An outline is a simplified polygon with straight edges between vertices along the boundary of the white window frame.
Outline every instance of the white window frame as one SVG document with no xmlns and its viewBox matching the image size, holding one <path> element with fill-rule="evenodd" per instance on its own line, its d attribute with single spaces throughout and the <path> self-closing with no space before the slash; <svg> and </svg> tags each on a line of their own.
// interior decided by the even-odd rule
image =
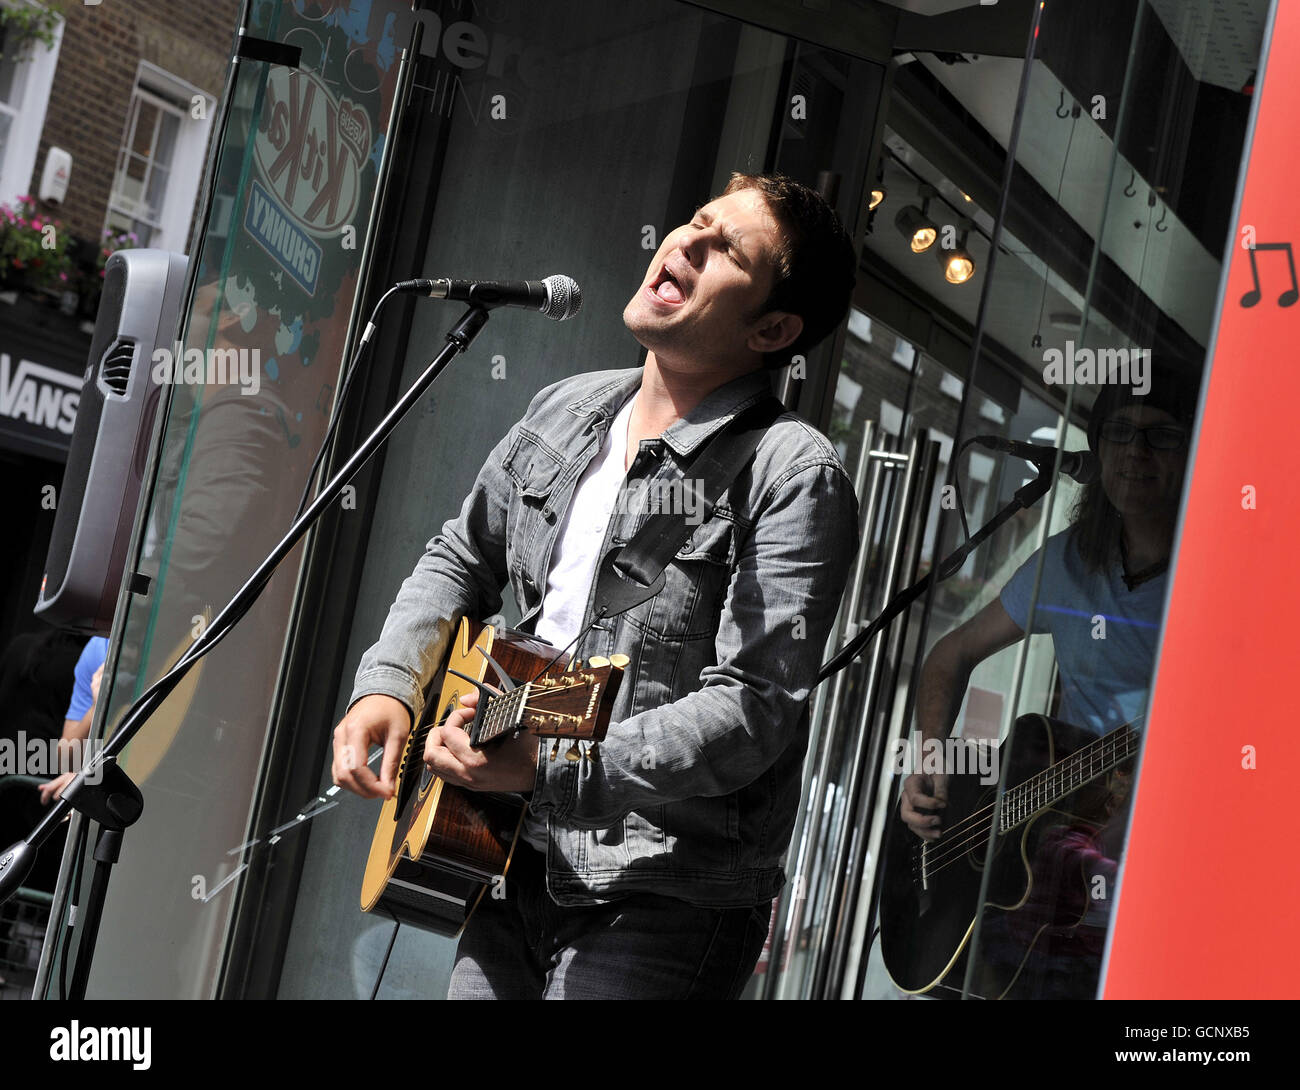
<svg viewBox="0 0 1300 1090">
<path fill-rule="evenodd" d="M 137 95 L 166 111 L 181 115 L 169 169 L 170 174 L 149 247 L 184 252 L 188 246 L 190 225 L 203 172 L 205 154 L 216 104 L 216 99 L 199 88 L 143 59 L 138 64 L 130 108 L 125 119 L 118 155 L 129 149 L 132 138 L 131 125 L 135 114 L 134 105 Z M 194 118 L 192 108 L 196 95 L 204 100 L 203 118 Z M 104 225 L 107 229 L 110 214 L 115 210 L 111 194 L 105 212 Z M 138 219 L 143 219 L 124 208 L 116 208 L 120 213 Z"/>
<path fill-rule="evenodd" d="M 178 141 L 181 129 L 186 124 L 186 114 L 173 102 L 137 84 L 131 97 L 122 145 L 119 149 L 114 175 L 114 184 L 123 167 L 129 165 L 136 139 L 140 114 L 138 104 L 150 104 L 162 115 L 171 115 L 177 119 L 176 133 Z M 136 202 L 129 207 L 114 191 L 110 192 L 106 216 L 106 224 L 114 211 L 131 220 L 146 223 L 151 230 L 147 245 L 154 246 L 164 230 L 162 217 L 171 183 L 171 172 L 177 149 L 174 143 L 170 162 L 162 165 L 168 176 L 162 204 L 152 217 L 149 209 Z M 157 149 L 155 132 L 141 185 L 142 194 L 147 196 L 157 160 L 153 157 Z"/>
<path fill-rule="evenodd" d="M 20 195 L 34 194 L 33 173 L 58 60 L 65 22 L 61 15 L 53 26 L 53 43 L 48 46 L 38 41 L 32 43 L 28 58 L 18 65 L 15 75 L 12 100 L 6 104 L 13 112 L 13 120 L 0 164 L 0 203 L 12 205 Z M 32 0 L 0 0 L 0 5 L 10 8 L 22 5 L 37 6 Z"/>
</svg>

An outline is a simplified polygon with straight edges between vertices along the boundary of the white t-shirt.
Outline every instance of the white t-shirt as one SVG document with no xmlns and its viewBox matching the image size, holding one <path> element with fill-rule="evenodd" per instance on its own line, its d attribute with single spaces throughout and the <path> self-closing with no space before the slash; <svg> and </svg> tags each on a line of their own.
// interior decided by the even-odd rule
<svg viewBox="0 0 1300 1090">
<path fill-rule="evenodd" d="M 581 627 L 609 521 L 625 478 L 628 431 L 635 395 L 615 414 L 601 450 L 594 455 L 578 481 L 554 545 L 540 615 L 534 629 L 536 636 L 558 648 L 564 648 L 576 637 Z"/>
<path fill-rule="evenodd" d="M 591 459 L 577 483 L 553 548 L 541 610 L 534 635 L 559 649 L 566 648 L 580 632 L 608 525 L 626 476 L 626 459 L 630 421 L 635 395 L 624 404 L 613 419 L 601 450 Z M 544 820 L 529 812 L 523 826 L 524 840 L 545 852 L 547 832 Z M 550 744 L 543 739 L 541 760 L 546 760 Z"/>
</svg>

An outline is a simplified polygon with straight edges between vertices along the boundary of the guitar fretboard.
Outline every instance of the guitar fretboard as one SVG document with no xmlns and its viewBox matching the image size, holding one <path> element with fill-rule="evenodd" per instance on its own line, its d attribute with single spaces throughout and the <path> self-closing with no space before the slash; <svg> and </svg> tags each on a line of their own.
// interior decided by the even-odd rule
<svg viewBox="0 0 1300 1090">
<path fill-rule="evenodd" d="M 490 699 L 482 715 L 478 743 L 482 744 L 514 728 L 519 724 L 527 697 L 531 689 L 531 683 L 525 683 L 506 693 Z"/>
<path fill-rule="evenodd" d="M 1082 748 L 1069 757 L 1050 766 L 1005 793 L 1002 804 L 1000 823 L 1002 834 L 1006 833 L 1086 784 L 1109 771 L 1136 753 L 1138 748 L 1138 734 L 1129 726 L 1125 725 Z"/>
</svg>

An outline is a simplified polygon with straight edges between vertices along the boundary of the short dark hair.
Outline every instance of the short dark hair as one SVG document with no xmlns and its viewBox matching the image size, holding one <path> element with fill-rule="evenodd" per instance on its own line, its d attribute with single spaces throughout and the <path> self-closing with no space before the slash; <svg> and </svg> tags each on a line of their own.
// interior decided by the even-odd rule
<svg viewBox="0 0 1300 1090">
<path fill-rule="evenodd" d="M 777 252 L 771 255 L 775 271 L 773 287 L 759 314 L 782 311 L 800 316 L 804 324 L 800 336 L 782 352 L 771 354 L 764 363 L 769 367 L 784 366 L 794 354 L 806 352 L 821 341 L 845 318 L 855 283 L 856 256 L 851 240 L 830 205 L 815 190 L 784 175 L 753 175 L 733 172 L 723 196 L 749 189 L 758 189 L 781 229 L 782 240 Z"/>
</svg>

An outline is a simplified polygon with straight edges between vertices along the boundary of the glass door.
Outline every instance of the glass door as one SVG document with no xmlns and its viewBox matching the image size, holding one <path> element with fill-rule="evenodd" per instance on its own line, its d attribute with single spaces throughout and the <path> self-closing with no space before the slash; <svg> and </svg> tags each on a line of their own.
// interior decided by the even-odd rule
<svg viewBox="0 0 1300 1090">
<path fill-rule="evenodd" d="M 879 857 L 881 829 L 897 774 L 912 763 L 909 738 L 922 655 L 929 634 L 950 631 L 977 614 L 1042 539 L 1052 514 L 1036 507 L 1023 515 L 933 591 L 873 642 L 854 663 L 821 687 L 816 694 L 803 811 L 789 860 L 793 881 L 778 909 L 764 993 L 772 997 L 834 996 L 856 987 Z M 1059 412 L 1025 390 L 1012 397 L 975 388 L 906 338 L 855 306 L 850 316 L 829 431 L 859 491 L 863 540 L 829 653 L 860 632 L 897 592 L 933 571 L 946 514 L 955 515 L 959 499 L 972 529 L 991 517 L 1012 494 L 1036 475 L 1029 463 L 973 448 L 958 457 L 956 487 L 949 481 L 964 404 L 973 404 L 982 436 L 1054 443 L 1062 426 Z M 1022 658 L 1041 684 L 1051 684 L 1051 645 L 1034 640 L 1024 651 L 1008 650 L 981 665 L 957 712 L 955 736 L 973 743 L 998 739 L 1009 715 Z"/>
<path fill-rule="evenodd" d="M 801 818 L 761 994 L 773 997 L 954 998 L 1090 998 L 1099 995 L 1111 912 L 1123 878 L 1125 829 L 1135 784 L 1201 378 L 1268 3 L 1258 0 L 1234 10 L 1159 2 L 1128 4 L 1122 20 L 1098 21 L 1077 5 L 1037 6 L 1016 51 L 917 49 L 897 62 L 856 303 L 834 384 L 831 432 L 861 488 L 864 551 L 840 616 L 839 640 L 851 638 L 910 577 L 929 571 L 1041 472 L 1051 487 L 1002 525 L 818 695 Z M 1026 461 L 1005 440 L 1085 453 L 1057 464 Z M 933 478 L 925 467 L 927 444 L 937 446 Z"/>
</svg>

